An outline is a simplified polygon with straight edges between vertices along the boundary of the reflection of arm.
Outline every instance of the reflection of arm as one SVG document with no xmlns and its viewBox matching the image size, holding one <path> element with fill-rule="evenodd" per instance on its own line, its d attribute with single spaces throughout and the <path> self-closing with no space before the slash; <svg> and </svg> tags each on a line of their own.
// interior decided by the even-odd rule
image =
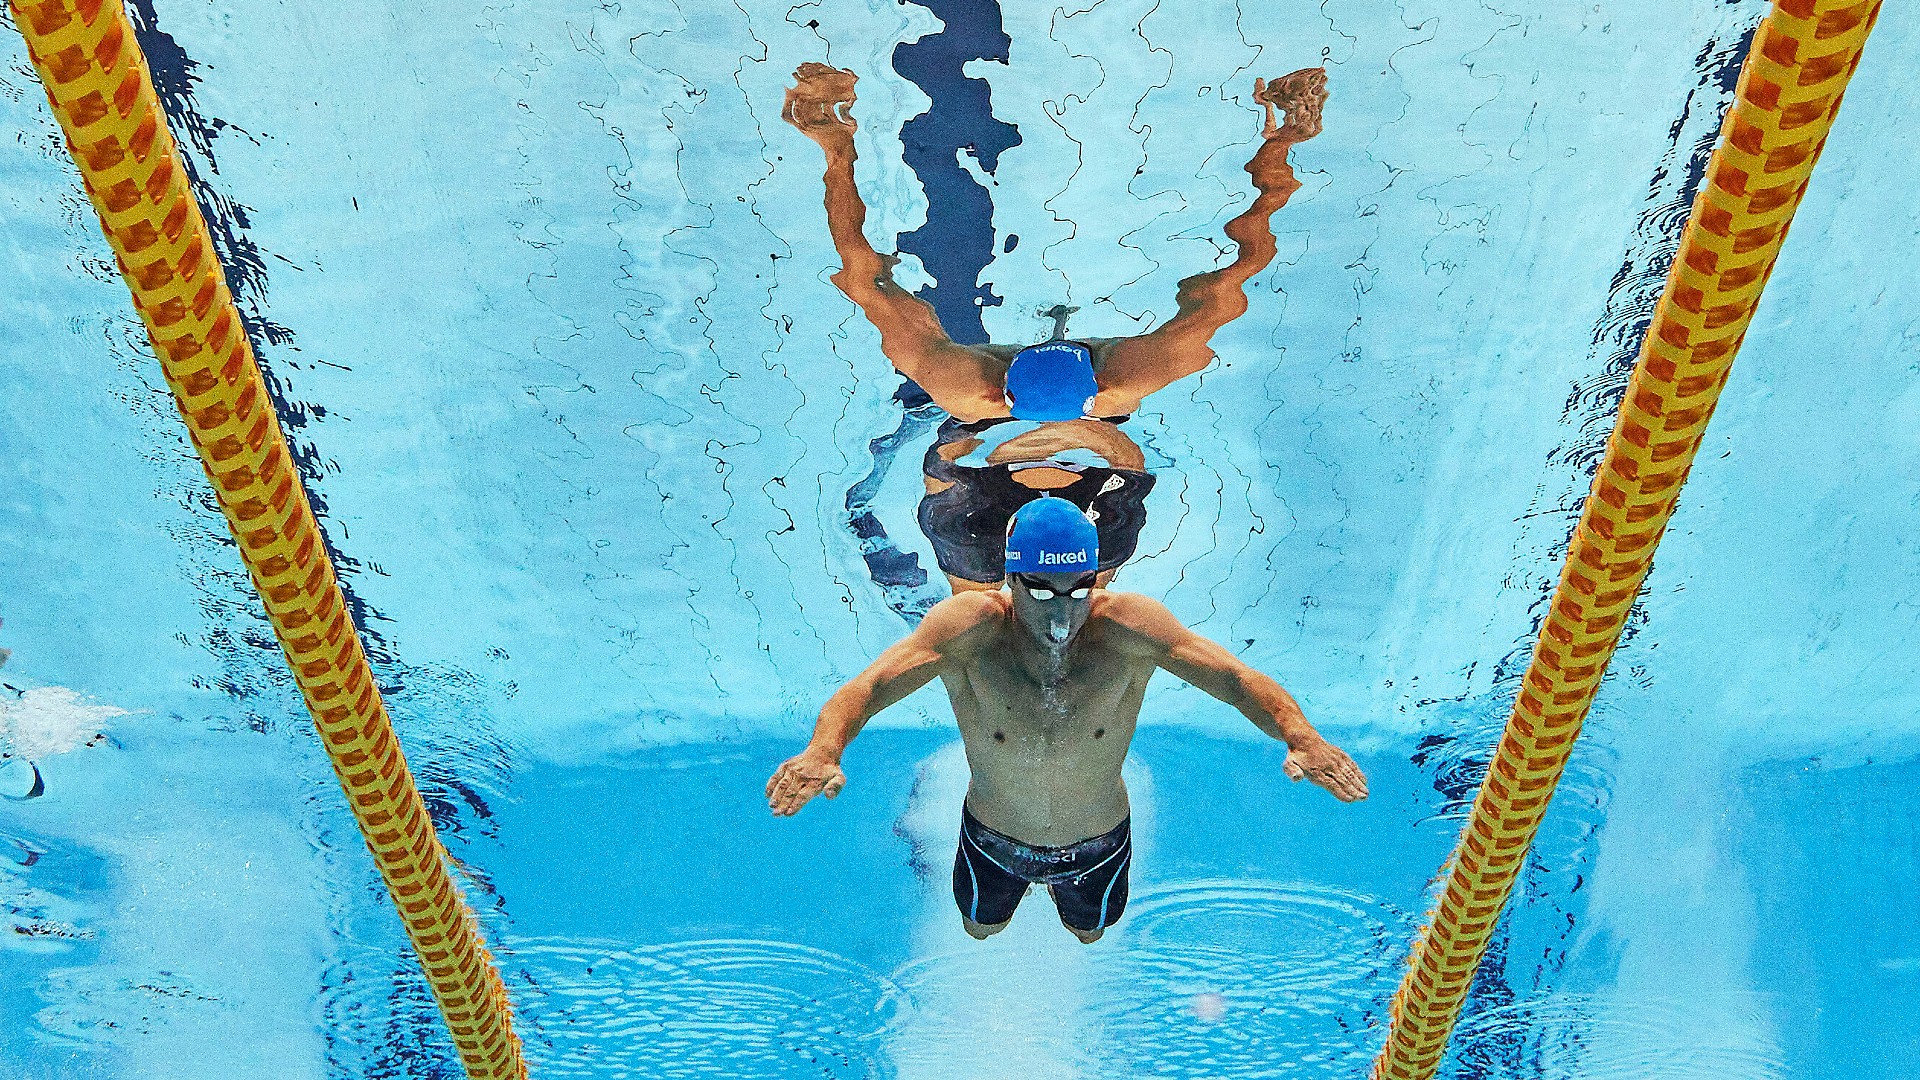
<svg viewBox="0 0 1920 1080">
<path fill-rule="evenodd" d="M 826 147 L 825 202 L 830 233 L 843 267 L 830 279 L 863 313 L 880 334 L 882 351 L 902 374 L 918 383 L 940 406 L 964 422 L 1007 413 L 1000 387 L 986 376 L 986 359 L 980 352 L 951 342 L 931 305 L 901 288 L 892 277 L 892 260 L 877 254 L 863 233 L 867 210 L 856 186 L 854 165 L 856 155 L 850 137 L 845 143 Z"/>
<path fill-rule="evenodd" d="M 1215 698 L 1234 707 L 1268 735 L 1293 747 L 1323 741 L 1292 697 L 1278 682 L 1245 664 L 1224 647 L 1190 630 L 1160 602 L 1138 594 L 1109 594 L 1108 614 L 1148 649 L 1157 665 Z"/>
<path fill-rule="evenodd" d="M 808 749 L 836 761 L 870 718 L 930 682 L 946 663 L 974 645 L 992 625 L 1000 610 L 999 598 L 983 594 L 962 594 L 936 604 L 912 633 L 886 650 L 869 666 L 833 694 L 822 709 Z"/>
<path fill-rule="evenodd" d="M 1011 439 L 992 450 L 987 457 L 989 465 L 1041 461 L 1070 450 L 1084 449 L 1092 451 L 1113 468 L 1137 472 L 1145 471 L 1144 453 L 1138 444 L 1112 423 L 1100 420 L 1083 419 L 1049 423 Z M 950 460 L 956 460 L 979 445 L 979 440 L 975 439 Z"/>
<path fill-rule="evenodd" d="M 831 279 L 845 294 L 871 316 L 870 305 L 884 305 L 896 301 L 889 293 L 906 295 L 892 280 L 890 268 L 863 235 L 867 210 L 857 188 L 854 169 L 856 154 L 850 137 L 845 143 L 826 147 L 825 199 L 830 235 L 843 267 Z M 929 311 L 927 321 L 935 321 Z"/>
<path fill-rule="evenodd" d="M 1236 258 L 1226 267 L 1182 279 L 1176 293 L 1177 314 L 1154 331 L 1115 343 L 1099 373 L 1103 392 L 1095 407 L 1101 416 L 1131 412 L 1144 396 L 1205 368 L 1213 358 L 1209 342 L 1216 331 L 1249 309 L 1243 286 L 1270 263 L 1278 250 L 1270 219 L 1300 187 L 1287 156 L 1293 146 L 1319 132 L 1319 102 L 1324 100 L 1324 73 L 1310 70 L 1292 74 L 1275 85 L 1289 111 L 1287 125 L 1277 128 L 1273 122 L 1274 100 L 1263 100 L 1269 116 L 1262 144 L 1246 167 L 1259 194 L 1251 207 L 1225 225 L 1225 235 L 1237 245 Z"/>
</svg>

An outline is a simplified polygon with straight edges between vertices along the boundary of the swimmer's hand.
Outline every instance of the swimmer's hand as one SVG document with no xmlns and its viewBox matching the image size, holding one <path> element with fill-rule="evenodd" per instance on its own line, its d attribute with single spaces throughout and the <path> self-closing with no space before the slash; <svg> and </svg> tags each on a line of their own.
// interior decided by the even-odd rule
<svg viewBox="0 0 1920 1080">
<path fill-rule="evenodd" d="M 849 112 L 856 98 L 854 87 L 858 77 L 851 72 L 812 61 L 803 64 L 794 72 L 795 85 L 786 92 L 782 118 L 824 148 L 850 145 L 858 125 Z"/>
<path fill-rule="evenodd" d="M 1327 79 L 1325 68 L 1300 69 L 1270 83 L 1256 78 L 1255 99 L 1265 105 L 1266 117 L 1263 135 L 1266 139 L 1292 143 L 1304 141 L 1318 135 L 1322 129 L 1322 114 L 1328 95 L 1326 87 Z M 1284 124 L 1275 124 L 1276 109 L 1284 113 Z"/>
<path fill-rule="evenodd" d="M 791 816 L 815 796 L 824 794 L 828 798 L 836 797 L 848 781 L 835 758 L 810 746 L 807 750 L 783 763 L 770 778 L 766 788 L 769 808 L 777 816 Z"/>
<path fill-rule="evenodd" d="M 1367 798 L 1368 790 L 1364 774 L 1347 754 L 1327 741 L 1318 737 L 1291 749 L 1283 765 L 1283 771 L 1292 780 L 1310 779 L 1344 802 L 1353 802 Z"/>
</svg>

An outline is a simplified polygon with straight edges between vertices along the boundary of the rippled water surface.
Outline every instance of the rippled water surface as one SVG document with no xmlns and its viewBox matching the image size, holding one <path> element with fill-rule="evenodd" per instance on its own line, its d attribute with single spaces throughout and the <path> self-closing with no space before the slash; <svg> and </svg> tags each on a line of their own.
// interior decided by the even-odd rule
<svg viewBox="0 0 1920 1080">
<path fill-rule="evenodd" d="M 1527 659 L 1534 629 L 1763 3 L 1633 1 L 1533 10 L 1451 0 L 995 5 L 989 0 L 780 4 L 127 0 L 404 745 L 506 978 L 535 1077 L 1359 1077 L 1382 1043 L 1387 1003 Z M 1601 698 L 1472 995 L 1442 1076 L 1539 1080 L 1909 1077 L 1920 1059 L 1902 1010 L 1920 996 L 1920 708 L 1908 645 L 1920 627 L 1920 216 L 1904 74 L 1920 62 L 1920 21 L 1889 4 L 1867 51 Z M 458 1064 L 233 549 L 11 24 L 0 44 L 0 810 L 0 1075 L 28 1080 L 141 1077 L 449 1078 Z M 937 688 L 883 713 L 848 752 L 846 793 L 776 821 L 762 791 L 829 694 L 948 593 L 999 518 L 929 539 L 922 498 L 1015 480 L 1018 465 L 1080 479 L 1136 546 L 1117 577 L 1285 684 L 1370 775 L 1372 798 L 1350 807 L 1281 775 L 1284 752 L 1230 710 L 1163 676 L 1149 694 L 1126 774 L 1135 823 L 1131 907 L 1103 941 L 1079 945 L 1036 892 L 997 938 L 965 936 L 948 885 L 967 767 Z M 1168 324 L 1180 280 L 1230 265 L 1263 122 L 1253 80 L 1326 67 L 1324 130 L 1288 151 L 1298 189 L 1271 220 L 1274 249 L 1204 368 L 1067 437 L 1009 427 L 970 442 L 888 361 L 873 323 L 836 288 L 819 148 L 781 118 L 803 62 L 856 73 L 856 174 L 867 239 L 959 344 L 1031 345 L 1067 305 L 1076 337 L 1121 340 Z"/>
</svg>

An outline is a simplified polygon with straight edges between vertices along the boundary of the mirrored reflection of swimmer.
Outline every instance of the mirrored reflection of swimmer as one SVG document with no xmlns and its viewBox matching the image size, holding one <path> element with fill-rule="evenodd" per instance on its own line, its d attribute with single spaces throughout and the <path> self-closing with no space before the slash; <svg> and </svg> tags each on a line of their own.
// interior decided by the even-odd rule
<svg viewBox="0 0 1920 1080">
<path fill-rule="evenodd" d="M 1302 69 L 1270 83 L 1257 79 L 1255 96 L 1266 112 L 1262 143 L 1246 167 L 1259 194 L 1251 207 L 1224 226 L 1226 235 L 1238 245 L 1234 260 L 1223 268 L 1182 279 L 1177 289 L 1177 314 L 1153 331 L 1127 338 L 1064 340 L 1064 308 L 1055 308 L 1056 339 L 1027 347 L 957 344 L 948 337 L 931 305 L 895 283 L 891 272 L 898 258 L 878 255 L 864 235 L 866 210 L 854 180 L 856 122 L 851 115 L 857 77 L 851 72 L 812 62 L 800 65 L 785 101 L 784 118 L 823 148 L 826 157 L 825 202 L 830 232 L 843 266 L 831 279 L 880 332 L 882 351 L 897 368 L 962 425 L 1012 416 L 1040 421 L 1129 416 L 1145 396 L 1208 366 L 1213 333 L 1249 308 L 1243 287 L 1277 254 L 1270 219 L 1300 186 L 1287 159 L 1290 147 L 1319 133 L 1326 94 L 1324 69 Z"/>
<path fill-rule="evenodd" d="M 765 790 L 774 814 L 791 816 L 816 795 L 836 796 L 848 781 L 840 762 L 849 743 L 871 717 L 938 676 L 949 694 L 971 772 L 953 873 L 953 893 L 968 934 L 982 939 L 1003 929 L 1032 884 L 1047 885 L 1062 922 L 1082 941 L 1091 943 L 1119 919 L 1126 903 L 1131 854 L 1129 803 L 1121 774 L 1147 684 L 1156 670 L 1165 670 L 1241 711 L 1264 732 L 1290 747 L 1282 769 L 1291 780 L 1310 779 L 1348 803 L 1368 796 L 1365 777 L 1349 756 L 1319 735 L 1281 685 L 1181 624 L 1167 608 L 1146 596 L 1093 588 L 1099 558 L 1097 529 L 1072 502 L 1041 497 L 1017 511 L 1002 550 L 1011 589 L 962 592 L 935 605 L 916 629 L 833 695 L 823 708 L 807 748 L 777 768 Z"/>
<path fill-rule="evenodd" d="M 1155 484 L 1141 447 L 1111 422 L 1085 419 L 1033 425 L 1001 420 L 983 428 L 947 421 L 922 462 L 927 492 L 918 509 L 919 523 L 954 591 L 999 589 L 1004 582 L 1003 547 L 1009 521 L 1020 507 L 1046 494 L 1072 501 L 1095 522 L 1099 540 L 1098 587 L 1106 588 L 1119 568 L 1134 555 L 1145 518 L 1145 500 Z"/>
<path fill-rule="evenodd" d="M 1098 525 L 1102 550 L 1098 587 L 1105 587 L 1133 552 L 1145 521 L 1144 500 L 1154 485 L 1139 447 L 1119 427 L 1145 396 L 1210 364 L 1212 334 L 1248 308 L 1244 287 L 1276 254 L 1269 220 L 1299 186 L 1286 159 L 1292 145 L 1318 134 L 1326 95 L 1324 70 L 1307 68 L 1255 89 L 1266 113 L 1262 144 L 1247 166 L 1259 194 L 1253 206 L 1225 227 L 1239 248 L 1232 264 L 1181 281 L 1174 318 L 1150 333 L 1122 339 L 1069 340 L 1065 323 L 1075 309 L 1060 305 L 1044 313 L 1055 320 L 1052 339 L 1032 346 L 960 345 L 949 339 L 932 306 L 901 288 L 891 277 L 896 259 L 877 254 L 864 236 L 865 209 L 854 180 L 854 74 L 811 62 L 797 69 L 784 117 L 821 146 L 826 155 L 825 200 L 831 234 L 844 267 L 832 279 L 880 331 L 884 354 L 949 416 L 923 461 L 927 494 L 918 518 L 953 591 L 998 589 L 1003 581 L 999 552 L 1007 521 L 1022 504 L 1046 494 L 1060 495 L 1088 512 Z"/>
</svg>

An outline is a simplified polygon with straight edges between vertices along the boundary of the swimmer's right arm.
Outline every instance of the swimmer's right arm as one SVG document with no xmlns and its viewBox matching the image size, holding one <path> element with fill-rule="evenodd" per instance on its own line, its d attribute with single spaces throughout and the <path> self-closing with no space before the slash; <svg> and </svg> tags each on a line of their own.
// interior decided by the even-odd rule
<svg viewBox="0 0 1920 1080">
<path fill-rule="evenodd" d="M 871 717 L 929 683 L 950 660 L 963 655 L 987 634 L 1005 603 L 1001 593 L 964 593 L 936 604 L 912 633 L 884 651 L 876 660 L 833 694 L 821 711 L 807 749 L 781 765 L 767 783 L 768 806 L 776 816 L 791 816 L 816 795 L 835 797 L 847 782 L 839 763 L 846 748 Z"/>
</svg>

